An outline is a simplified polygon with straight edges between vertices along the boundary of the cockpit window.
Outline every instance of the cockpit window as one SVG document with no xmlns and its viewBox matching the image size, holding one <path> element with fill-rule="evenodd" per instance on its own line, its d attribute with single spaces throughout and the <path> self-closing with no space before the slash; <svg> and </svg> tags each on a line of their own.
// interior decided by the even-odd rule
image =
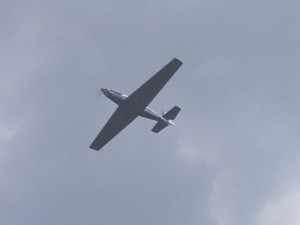
<svg viewBox="0 0 300 225">
<path fill-rule="evenodd" d="M 115 91 L 111 90 L 109 90 L 116 94 L 120 95 L 122 94 Z"/>
</svg>

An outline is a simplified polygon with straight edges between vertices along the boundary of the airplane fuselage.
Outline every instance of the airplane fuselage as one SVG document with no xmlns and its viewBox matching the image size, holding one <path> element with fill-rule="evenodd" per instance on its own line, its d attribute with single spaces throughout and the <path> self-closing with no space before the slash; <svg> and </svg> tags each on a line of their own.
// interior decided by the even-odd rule
<svg viewBox="0 0 300 225">
<path fill-rule="evenodd" d="M 126 127 L 139 116 L 147 118 L 152 120 L 157 121 L 151 130 L 154 133 L 158 133 L 170 125 L 175 125 L 173 121 L 181 110 L 181 108 L 177 106 L 173 107 L 165 113 L 159 114 L 148 107 L 151 102 L 180 67 L 182 63 L 179 59 L 174 58 L 156 73 L 133 92 L 129 95 L 122 94 L 118 92 L 105 88 L 101 88 L 101 90 L 105 95 L 109 99 L 117 104 L 117 108 L 96 137 L 89 147 L 98 151 L 117 135 Z"/>
<path fill-rule="evenodd" d="M 137 113 L 137 115 L 142 117 L 157 121 L 166 123 L 168 125 L 176 125 L 171 121 L 166 119 L 161 115 L 155 112 L 155 111 L 148 107 L 144 108 L 140 108 L 138 102 L 133 99 L 130 99 L 127 95 L 105 88 L 101 88 L 101 90 L 107 98 L 108 98 L 120 106 L 123 105 L 127 105 L 125 106 L 129 107 Z"/>
</svg>

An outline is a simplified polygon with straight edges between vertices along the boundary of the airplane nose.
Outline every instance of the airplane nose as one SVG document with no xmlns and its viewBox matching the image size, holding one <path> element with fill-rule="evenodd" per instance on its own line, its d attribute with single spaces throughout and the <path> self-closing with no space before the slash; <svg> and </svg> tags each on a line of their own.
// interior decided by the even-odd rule
<svg viewBox="0 0 300 225">
<path fill-rule="evenodd" d="M 107 88 L 101 88 L 101 90 L 104 94 L 105 93 L 108 91 Z"/>
</svg>

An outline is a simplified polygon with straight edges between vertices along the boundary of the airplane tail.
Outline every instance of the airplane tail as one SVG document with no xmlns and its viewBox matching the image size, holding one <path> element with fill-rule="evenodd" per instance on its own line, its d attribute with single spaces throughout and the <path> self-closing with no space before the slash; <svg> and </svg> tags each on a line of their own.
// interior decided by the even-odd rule
<svg viewBox="0 0 300 225">
<path fill-rule="evenodd" d="M 164 118 L 168 120 L 174 120 L 177 115 L 181 109 L 177 106 L 174 107 L 162 116 L 164 117 Z"/>
<path fill-rule="evenodd" d="M 177 106 L 174 107 L 166 113 L 161 116 L 167 120 L 166 122 L 160 122 L 162 121 L 157 122 L 155 126 L 152 128 L 152 132 L 157 133 L 161 131 L 163 129 L 169 125 L 171 125 L 175 126 L 175 123 L 171 120 L 174 120 L 177 115 L 181 109 Z"/>
</svg>

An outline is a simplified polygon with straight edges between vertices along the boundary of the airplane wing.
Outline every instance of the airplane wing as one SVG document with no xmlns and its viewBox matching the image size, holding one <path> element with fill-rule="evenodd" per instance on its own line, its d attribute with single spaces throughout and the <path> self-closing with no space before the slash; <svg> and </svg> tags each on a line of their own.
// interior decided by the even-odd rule
<svg viewBox="0 0 300 225">
<path fill-rule="evenodd" d="M 175 58 L 172 60 L 158 72 L 140 87 L 129 96 L 128 98 L 136 103 L 140 109 L 143 109 L 149 105 L 149 104 L 169 80 L 179 68 L 182 64 L 182 62 Z"/>
<path fill-rule="evenodd" d="M 113 138 L 138 116 L 137 115 L 137 114 L 133 112 L 129 109 L 119 106 L 106 124 L 103 128 L 90 146 L 90 148 L 98 151 Z"/>
</svg>

